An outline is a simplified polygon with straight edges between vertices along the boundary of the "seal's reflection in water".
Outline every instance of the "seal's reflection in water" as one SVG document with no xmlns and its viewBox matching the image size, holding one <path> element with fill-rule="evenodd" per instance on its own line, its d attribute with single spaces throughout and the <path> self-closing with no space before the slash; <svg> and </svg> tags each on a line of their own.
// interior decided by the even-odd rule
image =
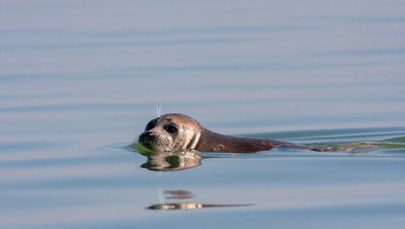
<svg viewBox="0 0 405 229">
<path fill-rule="evenodd" d="M 141 167 L 152 171 L 167 172 L 173 172 L 197 167 L 201 165 L 202 159 L 210 157 L 201 156 L 199 152 L 195 151 L 166 152 L 159 153 L 147 151 L 138 145 L 133 145 L 137 150 L 139 152 L 148 158 L 146 163 L 142 164 Z M 201 203 L 189 201 L 184 201 L 193 198 L 193 194 L 189 191 L 185 190 L 165 190 L 159 189 L 159 197 L 160 203 L 151 205 L 145 208 L 152 210 L 160 210 L 164 211 L 169 210 L 192 210 L 209 208 L 228 207 L 246 207 L 254 205 L 252 204 L 223 204 Z M 166 203 L 165 200 L 171 200 L 170 203 Z M 178 202 L 172 200 L 179 200 Z"/>
<path fill-rule="evenodd" d="M 158 153 L 148 154 L 142 153 L 148 158 L 146 162 L 140 166 L 149 170 L 156 171 L 176 171 L 188 169 L 197 167 L 201 165 L 202 156 L 196 151 L 182 151 L 180 152 L 170 152 Z"/>
<path fill-rule="evenodd" d="M 193 197 L 192 193 L 186 190 L 172 190 L 164 191 L 164 194 L 168 195 L 164 198 L 162 190 L 159 190 L 159 194 L 160 202 L 162 203 L 152 205 L 147 207 L 146 209 L 155 210 L 164 210 L 162 211 L 171 210 L 192 210 L 208 208 L 229 207 L 246 207 L 254 205 L 252 204 L 207 204 L 192 202 L 183 202 L 165 203 L 165 199 L 181 199 L 181 200 L 194 198 Z"/>
</svg>

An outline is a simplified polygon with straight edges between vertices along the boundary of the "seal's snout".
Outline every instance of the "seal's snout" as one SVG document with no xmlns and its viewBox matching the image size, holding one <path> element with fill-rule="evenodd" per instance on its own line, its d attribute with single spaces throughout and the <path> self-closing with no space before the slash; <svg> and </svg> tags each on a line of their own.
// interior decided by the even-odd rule
<svg viewBox="0 0 405 229">
<path fill-rule="evenodd" d="M 146 131 L 144 132 L 140 135 L 138 139 L 140 142 L 149 141 L 150 141 L 154 139 L 154 136 L 152 135 L 150 131 Z"/>
<path fill-rule="evenodd" d="M 152 143 L 156 140 L 156 138 L 150 131 L 146 131 L 144 132 L 139 136 L 138 141 L 140 143 L 146 147 L 150 147 Z"/>
</svg>

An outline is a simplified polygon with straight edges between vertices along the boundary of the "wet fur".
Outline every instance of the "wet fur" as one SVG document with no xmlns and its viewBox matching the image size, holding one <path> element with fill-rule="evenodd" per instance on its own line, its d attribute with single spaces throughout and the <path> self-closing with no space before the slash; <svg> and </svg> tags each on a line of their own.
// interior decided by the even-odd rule
<svg viewBox="0 0 405 229">
<path fill-rule="evenodd" d="M 249 153 L 269 150 L 276 147 L 292 147 L 302 149 L 322 152 L 326 151 L 330 151 L 332 149 L 320 147 L 299 145 L 294 143 L 272 140 L 268 139 L 252 138 L 234 137 L 213 132 L 207 129 L 205 129 L 202 133 L 201 139 L 197 146 L 196 150 L 204 152 L 220 152 L 243 153 Z"/>
</svg>

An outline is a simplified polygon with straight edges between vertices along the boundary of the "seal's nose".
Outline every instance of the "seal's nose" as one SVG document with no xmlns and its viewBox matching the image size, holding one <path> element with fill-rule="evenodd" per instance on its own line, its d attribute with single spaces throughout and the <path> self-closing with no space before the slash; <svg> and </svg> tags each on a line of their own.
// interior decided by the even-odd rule
<svg viewBox="0 0 405 229">
<path fill-rule="evenodd" d="M 153 141 L 154 137 L 151 133 L 150 131 L 146 131 L 144 132 L 139 136 L 138 141 L 138 142 L 143 143 Z"/>
</svg>

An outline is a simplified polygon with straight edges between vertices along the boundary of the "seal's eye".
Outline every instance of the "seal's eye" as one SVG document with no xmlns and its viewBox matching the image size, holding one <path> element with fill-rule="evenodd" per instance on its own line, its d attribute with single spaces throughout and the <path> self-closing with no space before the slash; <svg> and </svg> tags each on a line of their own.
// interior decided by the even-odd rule
<svg viewBox="0 0 405 229">
<path fill-rule="evenodd" d="M 164 127 L 164 128 L 167 132 L 172 133 L 172 134 L 177 132 L 177 127 L 173 125 L 168 125 Z"/>
<path fill-rule="evenodd" d="M 156 124 L 157 123 L 157 119 L 154 119 L 149 122 L 147 124 L 145 128 L 145 131 L 151 130 Z"/>
</svg>

